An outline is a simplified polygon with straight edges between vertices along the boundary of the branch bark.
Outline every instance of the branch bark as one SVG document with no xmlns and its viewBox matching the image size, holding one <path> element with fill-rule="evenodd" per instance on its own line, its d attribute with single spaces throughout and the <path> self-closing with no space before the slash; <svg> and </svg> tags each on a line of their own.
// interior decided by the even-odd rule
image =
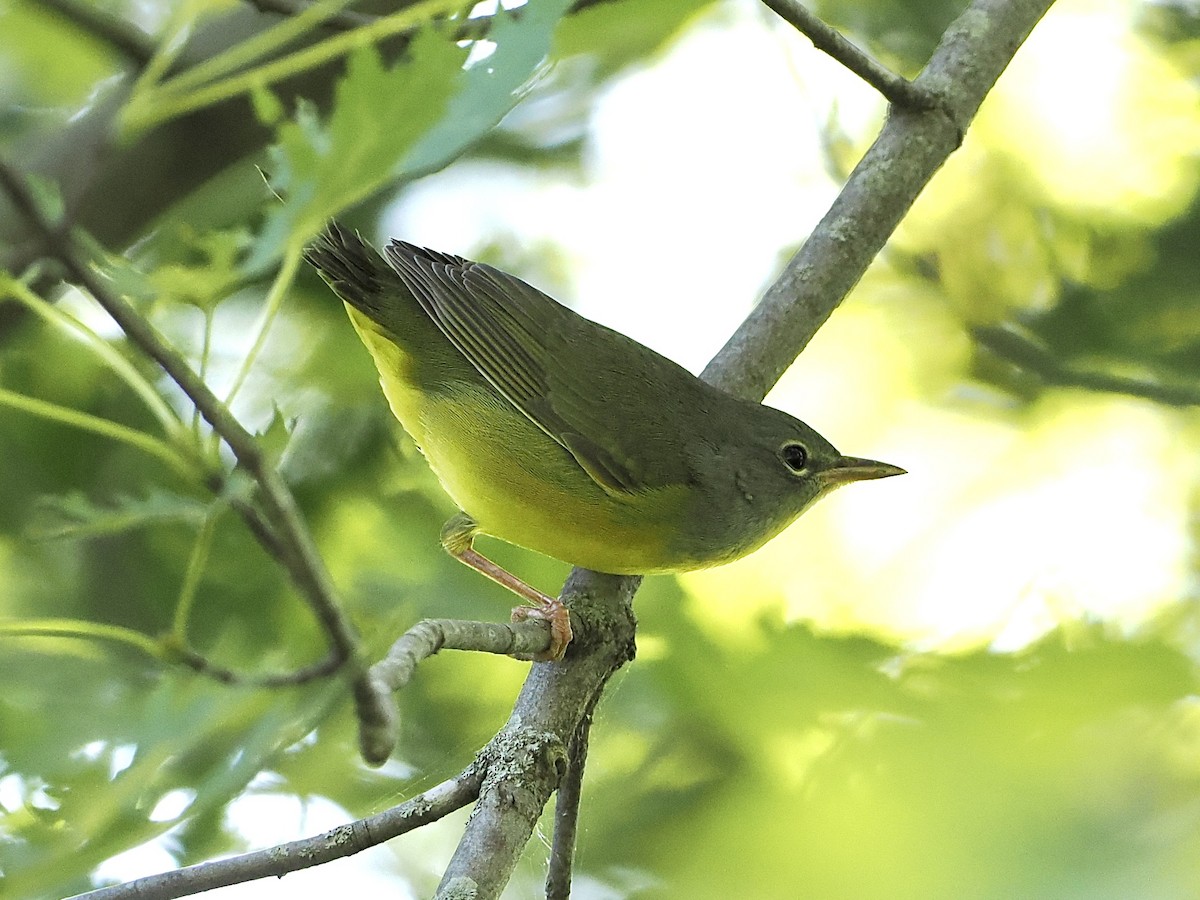
<svg viewBox="0 0 1200 900">
<path fill-rule="evenodd" d="M 633 657 L 635 623 L 631 600 L 642 579 L 635 577 L 620 577 L 576 569 L 567 580 L 562 597 L 571 609 L 576 635 L 562 663 L 534 663 L 506 725 L 486 751 L 488 772 L 479 800 L 435 896 L 439 900 L 483 900 L 500 897 L 550 795 L 566 772 L 566 749 L 613 673 Z"/>
<path fill-rule="evenodd" d="M 983 100 L 1053 0 L 976 0 L 946 31 L 935 53 L 913 84 L 939 100 L 937 107 L 928 110 L 892 109 L 881 133 L 850 176 L 835 202 L 753 311 L 704 370 L 702 378 L 736 395 L 761 400 L 862 276 L 927 183 L 956 148 Z"/>
<path fill-rule="evenodd" d="M 475 763 L 459 775 L 383 813 L 350 823 L 316 836 L 221 860 L 203 863 L 81 894 L 70 900 L 167 900 L 267 877 L 280 878 L 289 873 L 355 854 L 441 818 L 465 806 L 478 797 L 483 772 Z"/>
</svg>

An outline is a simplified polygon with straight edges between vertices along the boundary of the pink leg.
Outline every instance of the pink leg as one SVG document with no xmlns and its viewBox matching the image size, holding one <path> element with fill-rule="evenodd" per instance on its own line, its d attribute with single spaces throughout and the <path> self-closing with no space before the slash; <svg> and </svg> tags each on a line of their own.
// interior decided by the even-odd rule
<svg viewBox="0 0 1200 900">
<path fill-rule="evenodd" d="M 548 650 L 531 658 L 537 661 L 561 661 L 572 636 L 568 610 L 562 602 L 539 591 L 473 549 L 472 545 L 476 523 L 463 513 L 448 521 L 442 532 L 442 544 L 452 556 L 526 600 L 531 605 L 514 608 L 511 620 L 515 622 L 531 618 L 549 622 L 551 640 Z"/>
</svg>

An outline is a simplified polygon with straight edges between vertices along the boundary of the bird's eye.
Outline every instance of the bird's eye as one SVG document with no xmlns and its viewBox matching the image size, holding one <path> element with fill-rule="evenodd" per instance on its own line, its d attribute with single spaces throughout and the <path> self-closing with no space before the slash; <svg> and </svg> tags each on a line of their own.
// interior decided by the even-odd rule
<svg viewBox="0 0 1200 900">
<path fill-rule="evenodd" d="M 781 455 L 784 462 L 793 472 L 798 472 L 804 469 L 807 461 L 807 451 L 803 445 L 796 443 L 789 443 L 784 446 L 781 451 Z"/>
</svg>

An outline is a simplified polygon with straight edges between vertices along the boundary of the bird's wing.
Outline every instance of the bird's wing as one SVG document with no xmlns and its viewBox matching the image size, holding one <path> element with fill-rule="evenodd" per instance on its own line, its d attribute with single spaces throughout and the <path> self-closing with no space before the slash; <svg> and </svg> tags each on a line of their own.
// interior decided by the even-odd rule
<svg viewBox="0 0 1200 900">
<path fill-rule="evenodd" d="M 393 240 L 385 251 L 386 258 L 416 298 L 422 309 L 461 353 L 497 391 L 567 451 L 597 484 L 614 497 L 628 496 L 663 485 L 654 468 L 639 463 L 639 451 L 615 432 L 610 415 L 619 399 L 589 383 L 588 360 L 605 338 L 617 334 L 581 317 L 523 281 L 493 267 Z M 611 372 L 599 373 L 598 379 L 612 384 Z"/>
</svg>

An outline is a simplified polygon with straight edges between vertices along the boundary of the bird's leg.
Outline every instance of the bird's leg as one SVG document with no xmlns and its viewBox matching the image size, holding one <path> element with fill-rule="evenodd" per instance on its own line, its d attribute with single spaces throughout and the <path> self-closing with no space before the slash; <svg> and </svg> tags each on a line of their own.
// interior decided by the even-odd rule
<svg viewBox="0 0 1200 900">
<path fill-rule="evenodd" d="M 560 661 L 572 637 L 568 610 L 562 602 L 539 591 L 473 549 L 474 536 L 478 531 L 478 524 L 465 513 L 460 513 L 448 520 L 441 532 L 441 544 L 455 558 L 521 597 L 532 605 L 517 607 L 512 612 L 512 621 L 516 622 L 529 618 L 541 619 L 549 623 L 551 640 L 547 650 L 530 658 L 537 661 Z"/>
</svg>

